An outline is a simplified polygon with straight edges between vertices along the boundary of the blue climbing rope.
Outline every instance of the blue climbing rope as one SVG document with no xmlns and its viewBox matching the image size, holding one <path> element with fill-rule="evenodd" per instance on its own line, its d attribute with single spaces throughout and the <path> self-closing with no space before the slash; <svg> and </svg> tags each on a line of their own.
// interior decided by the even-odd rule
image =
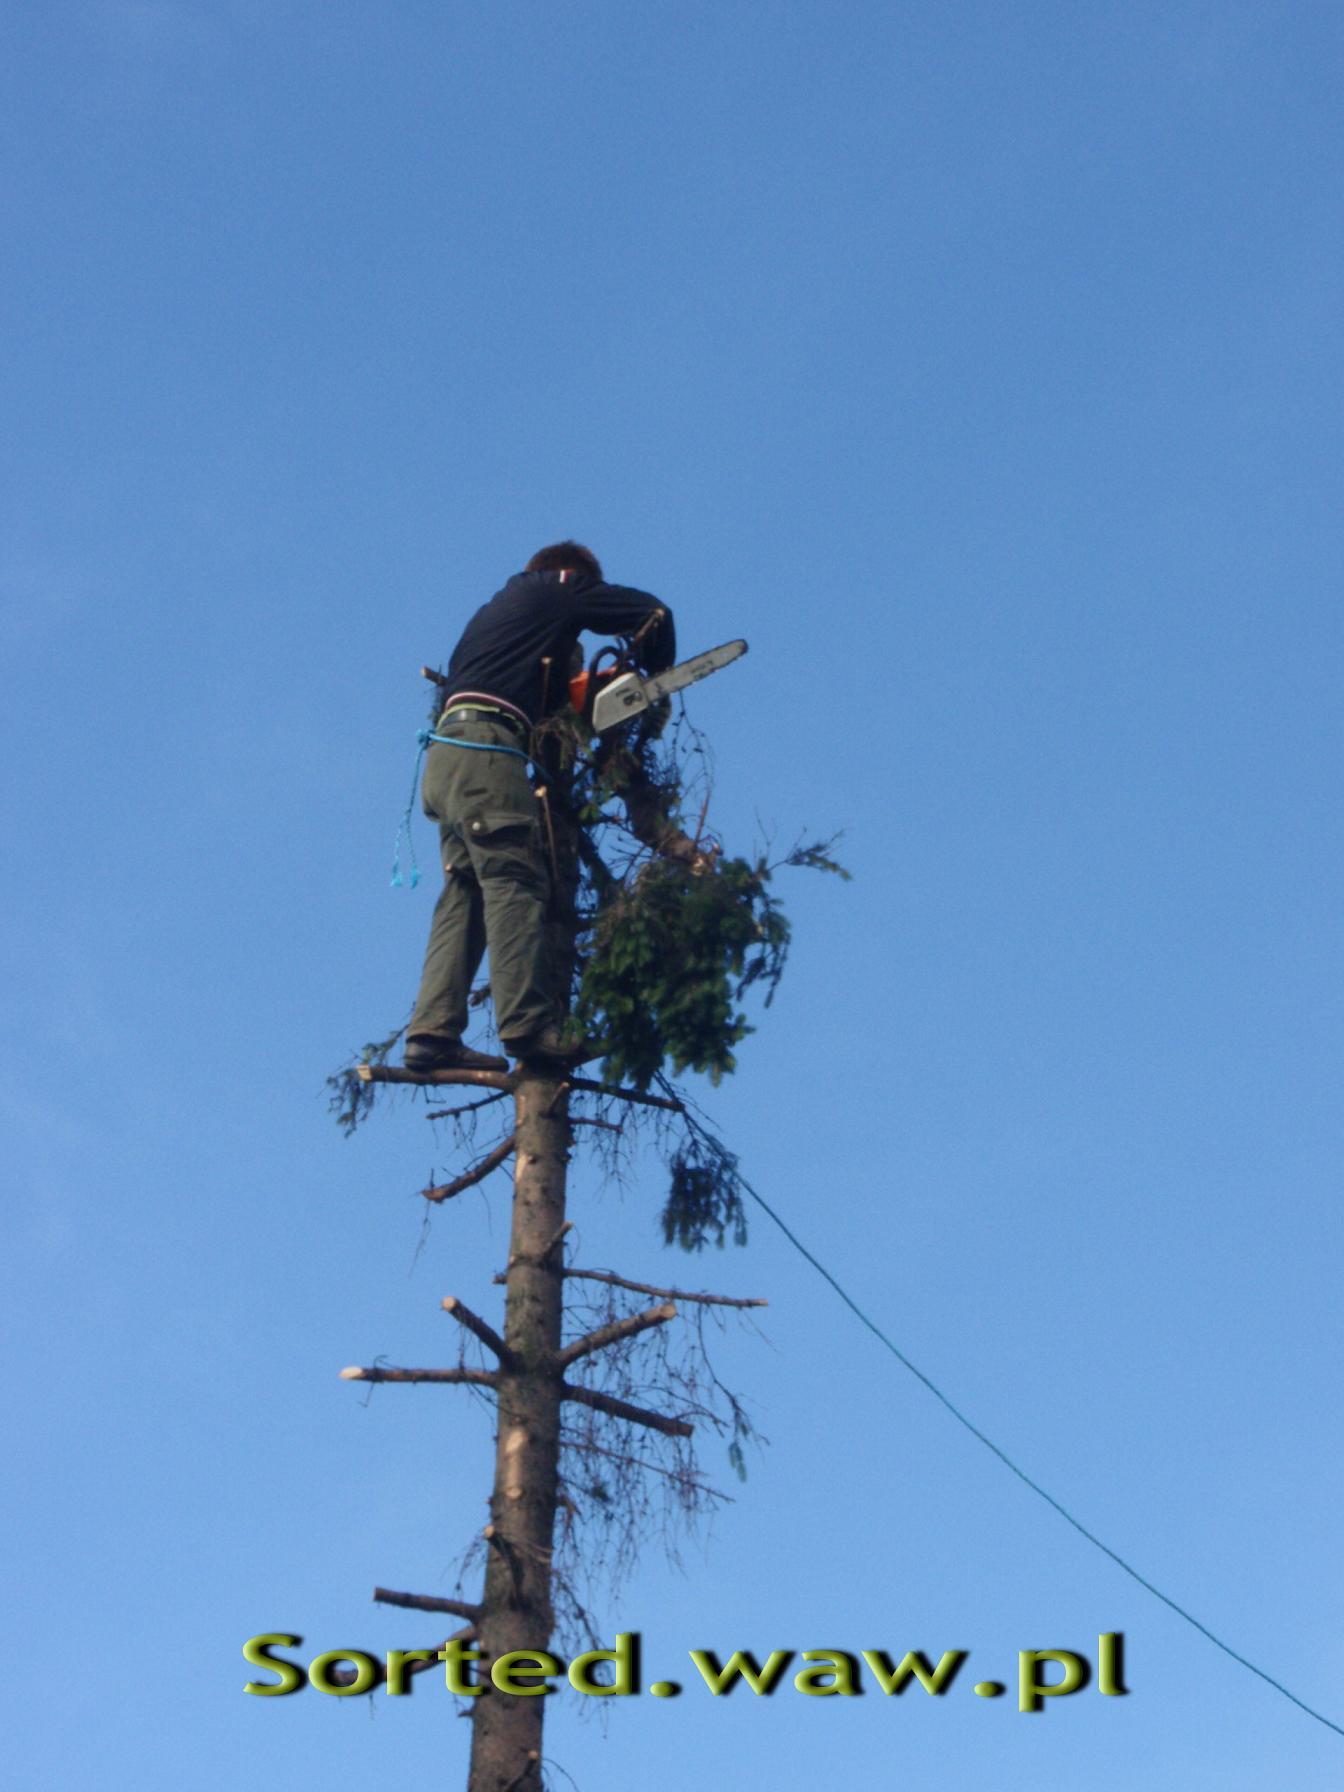
<svg viewBox="0 0 1344 1792">
<path fill-rule="evenodd" d="M 530 765 L 530 755 L 521 749 L 499 744 L 471 742 L 442 735 L 430 729 L 422 729 L 417 736 L 417 752 L 408 801 L 398 827 L 394 843 L 394 853 L 390 883 L 393 888 L 405 887 L 401 869 L 401 843 L 405 837 L 410 865 L 409 884 L 413 890 L 421 879 L 415 852 L 412 828 L 413 811 L 425 754 L 430 743 L 447 744 L 468 750 L 503 753 L 520 758 Z"/>
</svg>

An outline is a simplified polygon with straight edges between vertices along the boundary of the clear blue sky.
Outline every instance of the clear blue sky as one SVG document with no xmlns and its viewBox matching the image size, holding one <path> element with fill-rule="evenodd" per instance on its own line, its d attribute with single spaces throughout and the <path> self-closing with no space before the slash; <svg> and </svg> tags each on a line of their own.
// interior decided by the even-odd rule
<svg viewBox="0 0 1344 1792">
<path fill-rule="evenodd" d="M 463 1781 L 467 1729 L 434 1689 L 400 1703 L 243 1697 L 243 1639 L 282 1628 L 320 1648 L 433 1642 L 435 1625 L 369 1605 L 374 1583 L 444 1591 L 489 1492 L 489 1417 L 449 1390 L 352 1390 L 343 1363 L 451 1361 L 444 1293 L 484 1306 L 504 1248 L 507 1186 L 439 1212 L 418 1258 L 424 1173 L 452 1165 L 410 1106 L 344 1142 L 323 1111 L 322 1077 L 410 1005 L 432 896 L 387 890 L 387 864 L 424 699 L 418 664 L 446 655 L 466 614 L 542 541 L 574 532 L 622 579 L 668 598 L 688 649 L 744 633 L 752 655 L 692 699 L 719 752 L 715 819 L 733 846 L 843 826 L 852 885 L 791 874 L 796 949 L 781 996 L 710 1109 L 750 1176 L 927 1371 L 1083 1518 L 1228 1639 L 1344 1723 L 1339 1540 L 1340 1170 L 1340 14 L 1318 3 L 616 5 L 467 0 L 16 0 L 3 15 L 3 530 L 8 1224 L 9 1785 L 207 1791 L 265 1780 L 328 1791 Z M 726 1340 L 721 1361 L 773 1443 L 679 1576 L 654 1546 L 603 1622 L 642 1631 L 652 1673 L 673 1673 L 687 1647 L 970 1648 L 970 1673 L 947 1698 L 628 1701 L 603 1728 L 556 1701 L 549 1744 L 582 1786 L 921 1784 L 962 1792 L 1334 1788 L 1344 1747 L 1154 1603 L 1021 1487 L 889 1359 L 763 1221 L 745 1250 L 695 1262 L 661 1250 L 653 1162 L 621 1198 L 575 1175 L 582 1259 L 771 1299 L 763 1337 Z M 1093 1647 L 1098 1630 L 1127 1632 L 1132 1697 L 1081 1695 L 1029 1720 L 969 1692 L 1028 1647 Z"/>
</svg>

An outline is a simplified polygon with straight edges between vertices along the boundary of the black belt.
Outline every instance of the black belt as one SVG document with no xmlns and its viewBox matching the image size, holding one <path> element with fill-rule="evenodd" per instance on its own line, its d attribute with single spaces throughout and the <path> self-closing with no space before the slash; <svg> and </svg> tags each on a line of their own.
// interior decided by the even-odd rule
<svg viewBox="0 0 1344 1792">
<path fill-rule="evenodd" d="M 441 713 L 439 723 L 440 728 L 454 716 L 470 717 L 478 715 L 508 727 L 519 737 L 525 737 L 528 732 L 527 726 L 520 717 L 513 713 L 484 703 L 460 702 L 450 706 Z"/>
</svg>

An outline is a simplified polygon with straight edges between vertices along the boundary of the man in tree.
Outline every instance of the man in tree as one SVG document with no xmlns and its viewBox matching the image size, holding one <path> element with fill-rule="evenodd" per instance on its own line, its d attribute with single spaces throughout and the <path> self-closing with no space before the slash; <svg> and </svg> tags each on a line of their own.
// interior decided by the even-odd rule
<svg viewBox="0 0 1344 1792">
<path fill-rule="evenodd" d="M 404 1064 L 417 1072 L 451 1068 L 507 1068 L 506 1062 L 463 1045 L 471 987 L 487 947 L 496 1023 L 502 1045 L 522 1063 L 564 1062 L 563 1004 L 545 957 L 550 878 L 538 808 L 527 769 L 532 726 L 567 700 L 568 668 L 581 631 L 633 636 L 661 612 L 639 643 L 643 671 L 654 674 L 674 662 L 675 634 L 671 612 L 646 592 L 605 583 L 597 558 L 586 548 L 570 540 L 543 549 L 471 618 L 449 662 L 446 700 L 428 753 L 422 789 L 423 809 L 439 826 L 445 883 L 435 908 L 419 993 L 408 1030 Z"/>
</svg>

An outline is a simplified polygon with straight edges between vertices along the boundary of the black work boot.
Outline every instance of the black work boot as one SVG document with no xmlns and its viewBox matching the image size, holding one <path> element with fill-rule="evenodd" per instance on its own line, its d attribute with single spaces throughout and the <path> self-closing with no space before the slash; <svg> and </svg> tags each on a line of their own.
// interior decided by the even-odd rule
<svg viewBox="0 0 1344 1792">
<path fill-rule="evenodd" d="M 576 1068 L 592 1055 L 591 1043 L 581 1040 L 570 1040 L 560 1026 L 549 1025 L 530 1035 L 510 1040 L 501 1040 L 501 1044 L 523 1065 L 544 1070 L 566 1070 Z"/>
<path fill-rule="evenodd" d="M 441 1070 L 458 1069 L 504 1071 L 508 1070 L 508 1060 L 502 1057 L 479 1052 L 465 1046 L 460 1040 L 435 1035 L 421 1034 L 408 1038 L 403 1057 L 404 1069 L 419 1075 Z"/>
</svg>

